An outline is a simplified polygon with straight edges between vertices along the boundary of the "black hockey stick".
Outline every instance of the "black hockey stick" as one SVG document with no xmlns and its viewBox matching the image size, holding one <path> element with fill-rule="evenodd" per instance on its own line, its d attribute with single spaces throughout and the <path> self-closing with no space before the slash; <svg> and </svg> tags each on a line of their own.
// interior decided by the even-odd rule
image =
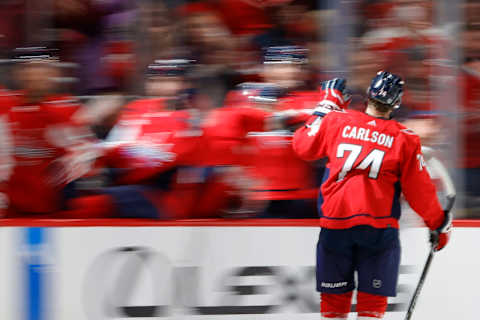
<svg viewBox="0 0 480 320">
<path fill-rule="evenodd" d="M 434 242 L 431 245 L 429 254 L 426 261 L 424 266 L 418 283 L 414 293 L 410 301 L 405 318 L 405 320 L 410 320 L 412 316 L 414 310 L 419 296 L 424 284 L 427 275 L 433 258 L 436 251 L 434 249 L 438 243 Z M 445 211 L 449 213 L 452 208 L 455 200 L 455 194 L 453 189 L 453 193 L 446 196 L 447 201 Z"/>
<path fill-rule="evenodd" d="M 414 293 L 409 304 L 407 312 L 405 318 L 405 320 L 410 320 L 412 316 L 416 303 L 421 291 L 425 281 L 428 272 L 435 253 L 434 248 L 434 244 L 432 244 L 431 248 L 421 275 L 418 283 Z"/>
</svg>

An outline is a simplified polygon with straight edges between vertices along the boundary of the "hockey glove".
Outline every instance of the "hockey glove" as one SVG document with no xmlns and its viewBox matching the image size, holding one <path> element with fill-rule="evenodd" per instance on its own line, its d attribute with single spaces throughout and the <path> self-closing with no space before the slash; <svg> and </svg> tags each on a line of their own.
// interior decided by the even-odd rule
<svg viewBox="0 0 480 320">
<path fill-rule="evenodd" d="M 435 230 L 430 230 L 430 242 L 434 251 L 439 251 L 443 249 L 447 244 L 450 238 L 452 226 L 452 214 L 448 211 L 444 211 L 445 219 L 441 227 Z"/>
<path fill-rule="evenodd" d="M 102 152 L 99 146 L 94 144 L 89 144 L 77 148 L 73 148 L 67 153 L 51 162 L 47 167 L 48 182 L 54 186 L 63 186 L 75 180 L 90 174 L 90 173 L 96 169 L 94 167 L 97 157 L 98 159 Z"/>
<path fill-rule="evenodd" d="M 313 114 L 320 116 L 324 116 L 328 113 L 333 110 L 341 110 L 347 108 L 351 100 L 351 96 L 348 92 L 346 88 L 346 80 L 342 78 L 334 78 L 336 79 L 329 80 L 322 83 L 321 90 L 321 100 L 318 104 Z"/>
</svg>

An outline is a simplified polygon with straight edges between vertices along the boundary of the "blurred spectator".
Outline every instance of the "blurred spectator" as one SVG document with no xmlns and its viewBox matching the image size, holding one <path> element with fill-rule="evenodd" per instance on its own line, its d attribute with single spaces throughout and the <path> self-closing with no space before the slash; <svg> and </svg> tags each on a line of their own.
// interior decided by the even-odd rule
<svg viewBox="0 0 480 320">
<path fill-rule="evenodd" d="M 234 35 L 250 36 L 259 34 L 272 27 L 267 10 L 278 1 L 260 1 L 238 0 L 219 0 L 218 4 L 221 15 L 227 26 Z"/>
<path fill-rule="evenodd" d="M 463 52 L 464 61 L 460 71 L 461 82 L 460 93 L 462 98 L 461 102 L 463 109 L 461 120 L 459 124 L 463 127 L 463 137 L 464 153 L 460 160 L 462 169 L 464 168 L 465 189 L 467 213 L 472 217 L 480 217 L 480 211 L 480 119 L 480 43 L 480 4 L 475 1 L 468 1 L 464 6 L 465 22 L 462 33 L 461 42 L 461 48 Z"/>
<path fill-rule="evenodd" d="M 272 46 L 299 45 L 303 45 L 315 38 L 316 32 L 316 27 L 314 17 L 311 13 L 315 6 L 314 2 L 310 1 L 295 0 L 291 1 L 286 1 L 274 2 L 270 9 L 270 14 L 272 26 L 265 31 L 254 38 L 253 41 L 259 48 L 263 48 Z"/>
<path fill-rule="evenodd" d="M 11 50 L 22 45 L 25 41 L 26 32 L 25 31 L 26 25 L 25 21 L 26 17 L 26 4 L 24 0 L 12 0 L 8 1 L 4 1 L 0 2 L 0 56 L 4 58 L 8 56 Z"/>
<path fill-rule="evenodd" d="M 444 41 L 449 26 L 436 27 L 433 22 L 434 2 L 430 0 L 401 0 L 386 6 L 381 16 L 373 19 L 367 32 L 363 35 L 362 40 L 366 45 L 379 54 L 385 56 L 386 60 L 383 69 L 389 70 L 402 76 L 408 84 L 408 88 L 403 99 L 403 104 L 406 108 L 418 110 L 430 110 L 435 109 L 432 99 L 433 95 L 432 90 L 432 78 L 434 71 L 430 62 L 439 57 L 444 57 L 442 42 Z"/>
<path fill-rule="evenodd" d="M 77 63 L 78 91 L 82 94 L 94 94 L 124 90 L 128 83 L 128 79 L 133 69 L 134 59 L 133 55 L 134 51 L 130 30 L 135 18 L 134 6 L 132 0 L 110 0 L 106 1 L 92 0 L 55 0 L 54 5 L 54 10 L 55 27 L 59 29 L 60 35 L 60 43 L 62 50 L 62 60 Z"/>
<path fill-rule="evenodd" d="M 198 91 L 208 97 L 212 103 L 212 107 L 221 107 L 227 92 L 234 87 L 234 85 L 240 81 L 239 75 L 236 71 L 234 65 L 239 58 L 237 50 L 237 43 L 224 23 L 215 6 L 200 2 L 196 2 L 182 6 L 179 10 L 180 15 L 183 20 L 186 36 L 186 43 L 191 53 L 197 63 L 193 71 L 191 76 Z"/>
<path fill-rule="evenodd" d="M 362 111 L 366 108 L 366 90 L 369 86 L 373 75 L 385 66 L 386 57 L 382 55 L 378 55 L 366 45 L 359 41 L 352 46 L 353 49 L 350 53 L 350 62 L 351 77 L 348 81 L 348 85 L 352 92 L 352 102 L 350 108 Z"/>
<path fill-rule="evenodd" d="M 167 59 L 180 54 L 176 51 L 181 47 L 185 37 L 182 30 L 180 20 L 177 18 L 176 11 L 165 3 L 169 1 L 146 0 L 137 3 L 138 9 L 138 26 L 136 32 L 136 39 L 138 49 L 137 68 L 140 72 L 140 80 L 143 80 L 143 72 L 151 62 L 157 59 Z M 140 81 L 136 85 L 137 91 L 141 92 L 143 88 Z"/>
</svg>

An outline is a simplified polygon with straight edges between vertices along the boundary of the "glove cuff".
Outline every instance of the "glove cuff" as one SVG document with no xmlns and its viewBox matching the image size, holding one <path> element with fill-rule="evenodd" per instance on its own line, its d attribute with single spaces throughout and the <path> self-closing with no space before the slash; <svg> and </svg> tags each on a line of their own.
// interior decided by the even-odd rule
<svg viewBox="0 0 480 320">
<path fill-rule="evenodd" d="M 329 112 L 334 111 L 340 111 L 341 109 L 337 104 L 329 100 L 322 100 L 322 101 L 318 103 L 317 107 L 314 110 L 313 115 L 314 115 L 322 117 L 326 116 Z"/>
</svg>

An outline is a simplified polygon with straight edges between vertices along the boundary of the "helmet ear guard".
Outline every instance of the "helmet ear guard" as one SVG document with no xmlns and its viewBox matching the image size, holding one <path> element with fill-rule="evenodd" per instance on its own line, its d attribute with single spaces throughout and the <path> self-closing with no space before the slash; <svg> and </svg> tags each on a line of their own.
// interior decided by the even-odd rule
<svg viewBox="0 0 480 320">
<path fill-rule="evenodd" d="M 385 71 L 379 71 L 375 77 L 372 80 L 371 84 L 367 90 L 367 94 L 368 98 L 388 106 L 393 109 L 398 109 L 400 106 L 403 93 L 403 89 L 404 81 L 398 76 L 389 72 Z"/>
</svg>

